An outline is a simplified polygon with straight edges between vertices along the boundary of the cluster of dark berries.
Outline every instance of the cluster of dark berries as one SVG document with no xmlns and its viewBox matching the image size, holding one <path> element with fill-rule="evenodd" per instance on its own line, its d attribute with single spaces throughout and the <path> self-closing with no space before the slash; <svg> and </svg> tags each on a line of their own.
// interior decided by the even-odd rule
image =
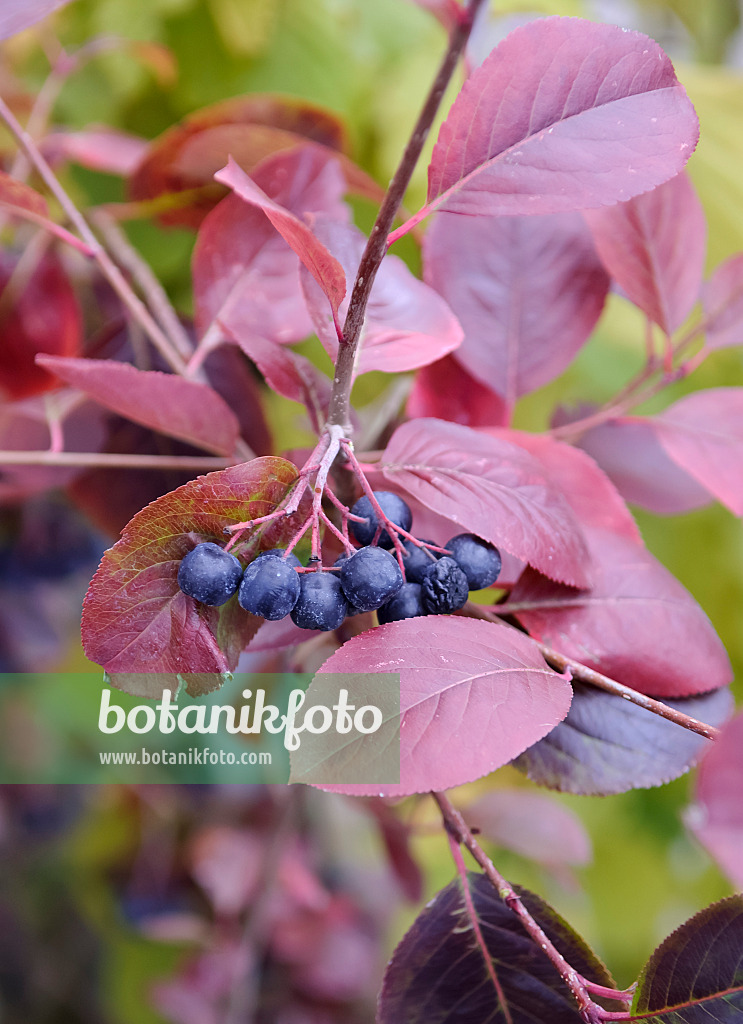
<svg viewBox="0 0 743 1024">
<path fill-rule="evenodd" d="M 299 628 L 329 631 L 338 628 L 347 616 L 376 609 L 380 623 L 423 615 L 450 613 L 464 606 L 470 590 L 486 587 L 496 580 L 502 563 L 497 548 L 472 534 L 461 534 L 448 541 L 445 555 L 406 539 L 403 543 L 404 576 L 396 557 L 388 549 L 395 545 L 387 530 L 382 530 L 369 497 L 362 497 L 353 505 L 350 531 L 362 547 L 337 559 L 334 569 L 298 572 L 301 564 L 295 555 L 276 549 L 259 554 L 244 570 L 236 557 L 212 541 L 199 544 L 186 555 L 179 566 L 178 583 L 183 592 L 206 605 L 221 606 L 237 592 L 239 604 L 248 612 L 274 621 L 289 615 Z M 382 490 L 373 495 L 390 523 L 408 533 L 412 524 L 412 512 L 399 496 Z"/>
</svg>

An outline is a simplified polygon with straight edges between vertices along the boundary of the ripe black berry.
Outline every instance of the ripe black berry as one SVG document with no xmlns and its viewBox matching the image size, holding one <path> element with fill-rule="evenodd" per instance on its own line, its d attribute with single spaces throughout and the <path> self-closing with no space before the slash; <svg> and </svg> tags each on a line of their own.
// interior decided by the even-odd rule
<svg viewBox="0 0 743 1024">
<path fill-rule="evenodd" d="M 214 542 L 204 542 L 197 545 L 185 555 L 180 564 L 177 577 L 178 586 L 185 594 L 206 605 L 219 606 L 227 602 L 236 591 L 243 573 L 243 568 L 236 557 Z"/>
<path fill-rule="evenodd" d="M 275 556 L 269 557 L 258 557 L 246 569 L 238 593 L 239 604 L 247 611 L 269 620 L 283 619 L 294 608 L 300 593 L 300 578 L 295 568 L 282 558 Z"/>
<path fill-rule="evenodd" d="M 462 607 L 466 603 L 468 596 L 468 589 L 467 578 L 454 559 L 444 556 L 432 565 L 425 573 L 421 584 L 424 606 L 429 613 L 436 614 L 443 614 L 452 612 Z"/>
<path fill-rule="evenodd" d="M 372 543 L 379 523 L 376 514 L 368 497 L 364 495 L 356 501 L 350 510 L 352 514 L 364 517 L 365 522 L 349 521 L 349 528 L 354 537 L 363 545 L 368 545 Z M 409 531 L 412 524 L 412 513 L 406 502 L 395 493 L 384 491 L 374 491 L 374 495 L 382 510 L 389 520 L 406 531 Z M 383 530 L 377 543 L 379 547 L 388 548 L 393 547 L 393 541 L 388 532 Z"/>
<path fill-rule="evenodd" d="M 255 561 L 270 556 L 282 558 L 285 562 L 287 564 L 296 568 L 300 568 L 302 564 L 298 557 L 292 552 L 285 556 L 285 549 L 281 548 L 275 548 L 264 551 L 257 555 Z"/>
<path fill-rule="evenodd" d="M 439 553 L 433 552 L 419 547 L 409 540 L 404 540 L 403 544 L 405 551 L 403 555 L 403 563 L 407 582 L 420 583 L 424 574 L 434 563 L 440 557 Z M 435 543 L 430 540 L 425 543 Z"/>
<path fill-rule="evenodd" d="M 365 547 L 360 549 L 342 563 L 340 573 L 340 582 L 344 593 L 350 604 L 360 611 L 368 611 L 376 609 L 395 595 L 403 585 L 403 576 L 396 559 L 393 555 L 379 547 Z"/>
<path fill-rule="evenodd" d="M 300 578 L 300 595 L 291 613 L 292 620 L 299 628 L 329 631 L 339 627 L 348 613 L 348 603 L 341 588 L 340 581 L 335 573 L 317 571 L 302 574 Z"/>
<path fill-rule="evenodd" d="M 501 557 L 499 551 L 493 545 L 471 533 L 466 533 L 455 536 L 447 542 L 446 547 L 467 578 L 469 590 L 478 590 L 491 585 L 497 579 L 501 569 Z"/>
<path fill-rule="evenodd" d="M 377 611 L 378 620 L 380 624 L 401 620 L 406 618 L 422 616 L 427 614 L 422 598 L 422 588 L 420 584 L 413 582 L 409 582 L 404 584 L 400 591 L 390 600 L 380 607 Z"/>
</svg>

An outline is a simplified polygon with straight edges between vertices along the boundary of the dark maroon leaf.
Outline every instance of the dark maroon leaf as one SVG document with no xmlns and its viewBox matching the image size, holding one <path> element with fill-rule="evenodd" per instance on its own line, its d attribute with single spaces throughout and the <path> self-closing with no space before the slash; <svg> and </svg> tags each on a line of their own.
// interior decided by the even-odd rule
<svg viewBox="0 0 743 1024">
<path fill-rule="evenodd" d="M 305 265 L 328 299 L 333 316 L 337 317 L 339 307 L 346 290 L 345 274 L 341 265 L 317 238 L 307 224 L 269 196 L 235 163 L 231 158 L 226 167 L 215 175 L 216 180 L 230 187 L 239 198 L 263 212 L 274 227 L 295 252 L 301 261 Z"/>
<path fill-rule="evenodd" d="M 610 478 L 624 499 L 660 515 L 677 515 L 706 505 L 712 502 L 712 495 L 674 462 L 660 441 L 654 419 L 640 417 L 620 417 L 608 421 L 585 432 L 577 443 L 594 459 Z"/>
<path fill-rule="evenodd" d="M 464 329 L 464 340 L 455 357 L 477 380 L 502 396 L 509 408 L 521 397 L 553 379 L 564 370 L 588 339 L 602 311 L 610 281 L 599 260 L 583 217 L 575 212 L 542 217 L 463 216 L 439 212 L 424 238 L 424 279 L 446 299 Z"/>
<path fill-rule="evenodd" d="M 737 515 L 743 515 L 743 388 L 711 388 L 688 395 L 665 410 L 654 419 L 661 443 L 672 459 L 704 488 Z"/>
<path fill-rule="evenodd" d="M 92 581 L 83 607 L 82 632 L 86 655 L 111 673 L 222 673 L 234 669 L 238 655 L 259 627 L 261 621 L 237 608 L 236 597 L 220 608 L 205 607 L 182 593 L 176 581 L 180 560 L 195 544 L 205 540 L 224 542 L 223 528 L 231 524 L 270 513 L 296 479 L 296 467 L 282 459 L 267 457 L 195 479 L 158 499 L 136 515 L 124 530 L 121 538 L 105 555 Z M 251 548 L 275 546 L 297 528 L 299 512 L 247 537 Z"/>
<path fill-rule="evenodd" d="M 681 325 L 699 297 L 706 252 L 706 217 L 689 177 L 683 172 L 649 192 L 608 208 L 585 212 L 599 254 L 606 268 L 628 298 L 669 336 Z"/>
<path fill-rule="evenodd" d="M 479 836 L 529 859 L 549 866 L 560 865 L 582 866 L 590 863 L 592 856 L 590 838 L 579 818 L 571 810 L 545 795 L 521 789 L 493 789 L 461 811 L 469 827 L 477 828 Z M 551 734 L 535 746 L 546 743 Z M 528 751 L 521 757 L 528 757 Z"/>
<path fill-rule="evenodd" d="M 632 1009 L 632 1020 L 642 1020 L 652 1024 L 733 1024 L 743 1014 L 743 896 L 736 895 L 712 905 L 685 922 L 656 949 L 641 974 Z"/>
<path fill-rule="evenodd" d="M 460 879 L 448 884 L 426 907 L 399 944 L 386 970 L 378 1008 L 378 1024 L 502 1024 L 534 1024 L 538 1021 L 553 1024 L 580 1024 L 582 1017 L 561 977 L 539 946 L 528 936 L 516 915 L 508 909 L 486 876 L 472 872 L 466 874 L 470 898 L 488 955 L 488 961 L 478 941 Z M 549 905 L 527 890 L 517 889 L 523 904 L 566 959 L 582 975 L 597 984 L 612 988 L 613 982 L 604 965 L 581 938 Z"/>
<path fill-rule="evenodd" d="M 405 896 L 411 903 L 418 903 L 422 899 L 424 882 L 422 869 L 411 848 L 411 828 L 400 817 L 386 801 L 376 798 L 365 802 L 364 806 L 377 823 L 390 868 Z"/>
<path fill-rule="evenodd" d="M 357 375 L 372 371 L 401 372 L 416 369 L 446 355 L 460 345 L 462 330 L 447 303 L 427 285 L 415 278 L 403 261 L 397 257 L 388 255 L 379 268 L 366 312 L 360 351 L 355 369 Z M 321 216 L 313 218 L 313 230 L 316 236 L 339 261 L 349 284 L 354 280 L 367 240 L 355 226 Z M 338 337 L 322 290 L 304 267 L 301 276 L 309 310 L 317 335 L 331 358 L 335 360 L 338 349 Z M 339 310 L 339 318 L 342 323 L 347 315 L 350 286 Z"/>
<path fill-rule="evenodd" d="M 119 414 L 167 435 L 174 436 L 220 454 L 231 455 L 240 432 L 238 420 L 224 400 L 208 385 L 184 379 L 176 375 L 155 371 L 142 371 L 126 363 L 109 360 L 39 356 L 36 362 L 67 383 L 79 389 L 101 404 Z"/>
<path fill-rule="evenodd" d="M 564 654 L 641 692 L 664 697 L 683 697 L 716 689 L 731 682 L 732 670 L 726 653 L 707 616 L 685 588 L 645 548 L 616 534 L 593 528 L 585 528 L 594 570 L 594 588 L 582 592 L 553 583 L 529 568 L 509 597 L 518 618 L 531 635 Z"/>
<path fill-rule="evenodd" d="M 322 665 L 321 673 L 348 673 L 349 700 L 354 699 L 354 673 L 391 672 L 400 674 L 400 719 L 385 723 L 373 739 L 376 749 L 387 758 L 396 744 L 396 731 L 400 731 L 400 783 L 387 785 L 335 784 L 322 787 L 354 795 L 394 796 L 454 787 L 488 774 L 526 748 L 566 715 L 572 690 L 566 678 L 549 669 L 531 639 L 504 625 L 461 617 L 441 615 L 393 622 L 361 633 L 342 646 Z M 334 775 L 342 779 L 342 766 Z M 389 736 L 389 747 L 381 733 Z"/>
<path fill-rule="evenodd" d="M 55 10 L 65 5 L 70 0 L 4 0 L 0 12 L 0 41 L 24 30 L 45 18 Z"/>
<path fill-rule="evenodd" d="M 408 401 L 406 410 L 409 418 L 431 417 L 447 420 L 471 427 L 505 425 L 508 419 L 506 408 L 500 396 L 469 375 L 457 360 L 456 356 L 450 355 L 420 369 L 415 377 Z"/>
<path fill-rule="evenodd" d="M 611 25 L 566 18 L 538 19 L 511 33 L 467 80 L 441 129 L 429 168 L 428 211 L 442 205 L 452 212 L 472 214 L 540 214 L 608 205 L 645 192 L 679 173 L 691 154 L 699 137 L 697 116 L 664 51 L 649 37 Z"/>
<path fill-rule="evenodd" d="M 709 744 L 708 740 L 627 701 L 618 696 L 576 683 L 573 701 L 567 718 L 513 763 L 535 783 L 565 792 L 587 795 L 606 795 L 665 784 L 688 771 L 704 754 Z M 729 715 L 734 704 L 728 688 L 722 688 L 702 696 L 663 700 L 672 707 L 713 726 L 720 725 Z"/>
<path fill-rule="evenodd" d="M 743 776 L 743 715 L 739 714 L 723 728 L 721 735 L 705 752 L 697 777 L 695 791 L 695 803 L 687 815 L 687 824 L 738 889 L 743 887 L 743 802 L 741 798 L 741 780 Z"/>
<path fill-rule="evenodd" d="M 257 375 L 244 355 L 235 346 L 223 345 L 211 352 L 207 357 L 203 366 L 208 382 L 235 413 L 239 421 L 241 435 L 257 455 L 270 454 L 273 450 L 271 434 L 263 410 L 263 396 Z"/>
<path fill-rule="evenodd" d="M 743 344 L 743 253 L 739 253 L 718 266 L 710 279 L 702 288 L 702 300 L 706 325 L 706 343 L 708 348 L 715 349 Z"/>
<path fill-rule="evenodd" d="M 588 583 L 590 564 L 579 523 L 562 495 L 550 485 L 539 463 L 520 447 L 462 426 L 432 419 L 419 419 L 403 425 L 393 435 L 378 467 L 384 480 L 457 526 L 452 532 L 471 531 L 504 549 L 552 578 L 582 586 Z"/>
</svg>

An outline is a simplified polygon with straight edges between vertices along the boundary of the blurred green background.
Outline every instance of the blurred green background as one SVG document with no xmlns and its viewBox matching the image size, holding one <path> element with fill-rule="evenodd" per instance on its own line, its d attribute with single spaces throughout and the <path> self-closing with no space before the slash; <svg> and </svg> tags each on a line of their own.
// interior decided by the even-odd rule
<svg viewBox="0 0 743 1024">
<path fill-rule="evenodd" d="M 152 139 L 189 112 L 224 98 L 249 92 L 273 91 L 313 100 L 340 114 L 347 125 L 355 158 L 380 184 L 389 180 L 445 44 L 444 30 L 427 12 L 404 0 L 76 0 L 39 30 L 32 30 L 6 43 L 0 55 L 31 92 L 43 85 L 54 38 L 72 49 L 101 34 L 163 44 L 175 66 L 140 59 L 129 50 L 108 52 L 90 61 L 64 86 L 54 111 L 54 122 L 73 127 L 103 123 Z M 698 909 L 731 891 L 729 885 L 685 831 L 680 815 L 690 800 L 690 779 L 684 778 L 664 787 L 605 799 L 554 797 L 580 815 L 594 842 L 594 862 L 566 880 L 505 851 L 495 859 L 508 879 L 535 889 L 558 909 L 599 952 L 621 984 L 631 983 L 657 942 Z M 166 1020 L 152 1008 L 147 988 L 173 970 L 189 943 L 153 941 L 123 912 L 112 877 L 129 866 L 148 826 L 166 812 L 143 807 L 147 800 L 111 789 L 52 799 L 62 819 L 9 850 L 2 837 L 17 834 L 0 820 L 0 857 L 9 869 L 0 881 L 0 906 L 13 886 L 25 886 L 18 915 L 29 935 L 37 935 L 47 909 L 63 893 L 90 945 L 98 996 L 90 1017 L 78 1008 L 46 1009 L 34 1022 L 92 1020 L 142 1024 Z M 701 117 L 701 142 L 688 167 L 709 218 L 709 269 L 743 247 L 743 48 L 738 4 L 732 0 L 681 0 L 599 3 L 577 0 L 500 0 L 491 11 L 492 42 L 523 18 L 537 14 L 567 14 L 617 22 L 652 34 L 669 51 Z M 743 539 L 738 521 L 717 506 L 665 520 L 637 512 L 646 543 L 702 604 L 725 642 L 740 680 L 743 663 Z M 644 350 L 642 318 L 620 298 L 612 298 L 593 339 L 564 377 L 522 402 L 516 426 L 542 430 L 555 403 L 606 399 L 641 366 Z M 194 235 L 137 221 L 128 232 L 183 312 L 190 310 L 189 257 Z M 722 352 L 651 408 L 700 387 L 743 383 L 741 349 Z M 453 871 L 445 840 L 423 828 L 413 847 L 426 868 L 426 897 L 451 879 Z M 75 167 L 64 179 L 81 205 L 123 198 L 120 181 L 113 177 Z M 272 424 L 281 442 L 298 444 L 292 410 L 279 400 L 271 406 Z M 419 908 L 393 909 L 381 945 L 388 952 Z M 75 631 L 70 629 L 59 668 L 70 672 L 84 666 Z M 425 193 L 425 162 L 420 163 L 407 201 L 413 209 Z M 506 768 L 486 784 L 528 785 L 515 771 Z M 21 798 L 16 793 L 0 795 L 4 818 L 11 819 Z M 364 856 L 379 856 L 374 834 L 364 840 Z M 352 840 L 345 834 L 336 858 L 351 857 Z M 382 385 L 374 378 L 362 397 L 371 399 Z M 200 812 L 190 809 L 190 828 L 195 828 Z M 468 787 L 467 799 L 485 786 Z M 59 810 L 74 802 L 68 817 Z"/>
</svg>

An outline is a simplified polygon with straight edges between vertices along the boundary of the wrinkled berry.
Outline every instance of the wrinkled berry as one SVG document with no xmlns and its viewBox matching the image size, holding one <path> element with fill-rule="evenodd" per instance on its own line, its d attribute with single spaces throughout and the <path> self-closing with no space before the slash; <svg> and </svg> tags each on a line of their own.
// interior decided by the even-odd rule
<svg viewBox="0 0 743 1024">
<path fill-rule="evenodd" d="M 238 603 L 247 611 L 269 620 L 279 620 L 288 615 L 296 604 L 300 591 L 300 578 L 295 568 L 281 557 L 274 556 L 270 557 L 258 557 L 246 569 L 238 591 Z"/>
<path fill-rule="evenodd" d="M 350 510 L 352 514 L 364 517 L 365 522 L 349 521 L 349 530 L 361 545 L 368 545 L 372 543 L 378 526 L 378 520 L 369 498 L 365 495 L 356 501 Z M 406 502 L 395 493 L 384 491 L 374 491 L 374 495 L 382 510 L 389 520 L 396 525 L 409 532 L 412 522 L 412 513 Z M 388 548 L 393 546 L 393 541 L 387 530 L 383 530 L 377 543 L 379 547 Z"/>
<path fill-rule="evenodd" d="M 407 618 L 422 616 L 427 614 L 422 598 L 422 588 L 420 584 L 413 582 L 409 582 L 404 584 L 400 591 L 392 599 L 388 601 L 377 610 L 378 622 L 382 624 Z"/>
<path fill-rule="evenodd" d="M 348 603 L 341 587 L 340 581 L 335 573 L 319 571 L 304 573 L 300 578 L 300 595 L 291 613 L 292 620 L 299 628 L 329 631 L 339 627 L 348 613 Z"/>
<path fill-rule="evenodd" d="M 340 573 L 340 582 L 349 603 L 360 611 L 370 611 L 378 608 L 396 594 L 401 588 L 404 581 L 397 559 L 393 555 L 379 547 L 365 547 L 360 549 L 342 563 Z"/>
<path fill-rule="evenodd" d="M 430 551 L 419 547 L 408 540 L 403 540 L 404 549 L 403 562 L 407 582 L 420 583 L 424 574 L 434 563 L 440 557 L 439 553 Z M 424 543 L 435 543 L 429 540 Z"/>
<path fill-rule="evenodd" d="M 270 556 L 282 558 L 285 563 L 296 568 L 300 568 L 302 564 L 298 557 L 292 552 L 285 556 L 285 549 L 281 548 L 275 548 L 264 551 L 257 555 L 255 561 Z"/>
<path fill-rule="evenodd" d="M 433 614 L 443 614 L 452 612 L 461 608 L 466 603 L 468 596 L 468 589 L 467 579 L 464 573 L 453 559 L 447 556 L 443 556 L 427 570 L 424 575 L 422 584 L 423 604 L 427 611 Z"/>
<path fill-rule="evenodd" d="M 463 533 L 452 538 L 445 545 L 448 551 L 467 577 L 468 585 L 470 590 L 478 590 L 489 586 L 497 579 L 501 569 L 501 558 L 499 550 L 491 544 L 471 533 Z"/>
<path fill-rule="evenodd" d="M 243 573 L 243 568 L 236 557 L 214 542 L 204 542 L 197 545 L 185 555 L 180 564 L 177 577 L 178 586 L 185 594 L 206 605 L 219 606 L 227 602 L 236 591 Z"/>
</svg>

